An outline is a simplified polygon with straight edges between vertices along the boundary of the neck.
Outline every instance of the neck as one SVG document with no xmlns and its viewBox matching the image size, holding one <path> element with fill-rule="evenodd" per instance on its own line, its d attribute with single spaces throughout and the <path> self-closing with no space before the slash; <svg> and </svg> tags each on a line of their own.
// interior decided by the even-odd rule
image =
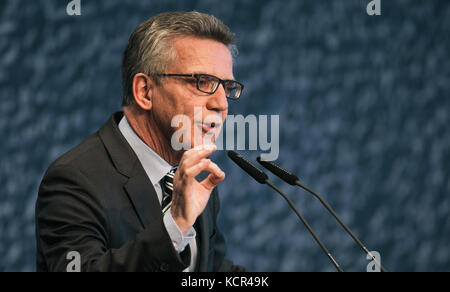
<svg viewBox="0 0 450 292">
<path fill-rule="evenodd" d="M 139 109 L 134 106 L 131 106 L 124 108 L 124 113 L 127 120 L 130 125 L 139 138 L 156 153 L 168 163 L 173 166 L 179 165 L 183 152 L 173 150 L 170 141 L 170 136 L 168 139 L 162 130 L 161 130 L 153 116 L 151 111 L 146 111 Z"/>
</svg>

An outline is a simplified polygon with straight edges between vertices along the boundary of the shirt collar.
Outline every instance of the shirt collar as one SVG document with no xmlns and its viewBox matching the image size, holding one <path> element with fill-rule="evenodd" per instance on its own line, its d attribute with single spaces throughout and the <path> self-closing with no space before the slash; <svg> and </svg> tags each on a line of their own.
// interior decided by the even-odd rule
<svg viewBox="0 0 450 292">
<path fill-rule="evenodd" d="M 158 184 L 163 177 L 172 169 L 172 166 L 168 163 L 155 152 L 137 135 L 128 122 L 124 114 L 122 119 L 119 124 L 119 128 L 121 132 L 137 156 L 146 173 L 153 185 Z"/>
</svg>

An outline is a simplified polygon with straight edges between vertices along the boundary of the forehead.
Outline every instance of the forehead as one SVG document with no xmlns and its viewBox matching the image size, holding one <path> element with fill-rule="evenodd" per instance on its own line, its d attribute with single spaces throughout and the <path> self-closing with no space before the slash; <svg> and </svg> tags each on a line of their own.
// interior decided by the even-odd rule
<svg viewBox="0 0 450 292">
<path fill-rule="evenodd" d="M 194 37 L 181 36 L 173 39 L 172 42 L 176 53 L 176 57 L 173 62 L 169 67 L 170 73 L 178 73 L 182 74 L 201 73 L 210 74 L 223 79 L 232 79 L 233 77 L 232 66 L 233 68 L 232 57 L 230 51 L 224 44 L 214 40 Z"/>
</svg>

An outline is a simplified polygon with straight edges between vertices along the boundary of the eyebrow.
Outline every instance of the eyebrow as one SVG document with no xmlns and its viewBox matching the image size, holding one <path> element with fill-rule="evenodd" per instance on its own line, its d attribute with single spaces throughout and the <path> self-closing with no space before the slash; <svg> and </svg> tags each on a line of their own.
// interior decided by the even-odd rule
<svg viewBox="0 0 450 292">
<path fill-rule="evenodd" d="M 193 71 L 195 72 L 191 74 L 199 74 L 213 76 L 226 81 L 227 80 L 236 81 L 236 78 L 235 80 L 234 75 L 231 79 L 227 78 L 223 79 L 219 77 L 218 77 L 215 75 L 209 73 L 203 72 Z"/>
</svg>

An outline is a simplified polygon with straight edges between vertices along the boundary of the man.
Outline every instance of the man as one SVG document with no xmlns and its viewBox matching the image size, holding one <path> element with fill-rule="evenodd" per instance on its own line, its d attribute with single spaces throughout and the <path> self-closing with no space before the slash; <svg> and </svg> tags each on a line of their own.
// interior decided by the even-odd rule
<svg viewBox="0 0 450 292">
<path fill-rule="evenodd" d="M 131 36 L 123 56 L 122 75 L 124 92 L 123 103 L 124 112 L 115 113 L 101 129 L 54 162 L 47 171 L 40 186 L 36 209 L 37 271 L 64 271 L 73 269 L 83 271 L 234 271 L 241 269 L 225 259 L 225 241 L 216 224 L 219 202 L 216 186 L 225 179 L 225 173 L 207 157 L 216 150 L 211 143 L 218 134 L 227 115 L 228 99 L 238 99 L 244 86 L 234 80 L 232 67 L 234 46 L 234 36 L 224 24 L 213 16 L 194 12 L 173 12 L 158 15 L 141 24 Z M 189 125 L 174 124 L 173 119 L 178 116 L 188 117 Z M 195 178 L 203 171 L 210 174 L 200 182 Z M 193 112 L 201 110 L 201 119 Z M 184 145 L 180 151 L 174 144 Z M 178 130 L 182 135 L 172 138 Z"/>
</svg>

